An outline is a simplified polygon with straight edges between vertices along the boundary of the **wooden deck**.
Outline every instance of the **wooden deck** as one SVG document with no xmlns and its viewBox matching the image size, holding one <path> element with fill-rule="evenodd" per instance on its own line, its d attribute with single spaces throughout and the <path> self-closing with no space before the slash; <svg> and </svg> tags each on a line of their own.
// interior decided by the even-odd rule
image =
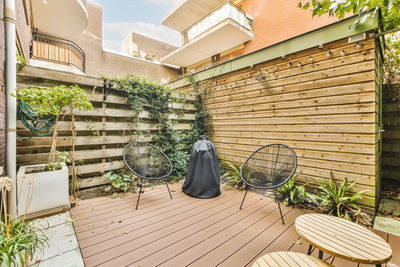
<svg viewBox="0 0 400 267">
<path fill-rule="evenodd" d="M 135 210 L 136 194 L 129 194 L 124 198 L 113 199 L 106 197 L 80 201 L 71 212 L 74 218 L 74 224 L 80 247 L 86 266 L 108 266 L 112 267 L 133 266 L 242 266 L 251 265 L 256 258 L 266 253 L 276 251 L 293 251 L 307 253 L 308 244 L 299 238 L 294 227 L 295 218 L 309 211 L 294 208 L 282 207 L 286 224 L 282 225 L 277 207 L 273 200 L 252 192 L 247 195 L 243 211 L 238 209 L 244 193 L 228 187 L 223 188 L 221 196 L 211 199 L 199 199 L 190 197 L 181 192 L 181 183 L 170 185 L 174 199 L 170 200 L 165 185 L 146 190 L 141 199 L 139 210 Z M 400 237 L 390 236 L 384 233 L 377 233 L 391 244 L 393 251 L 392 263 L 400 265 Z M 336 266 L 356 266 L 355 264 L 338 259 L 332 263 Z M 318 255 L 315 250 L 312 255 Z"/>
</svg>

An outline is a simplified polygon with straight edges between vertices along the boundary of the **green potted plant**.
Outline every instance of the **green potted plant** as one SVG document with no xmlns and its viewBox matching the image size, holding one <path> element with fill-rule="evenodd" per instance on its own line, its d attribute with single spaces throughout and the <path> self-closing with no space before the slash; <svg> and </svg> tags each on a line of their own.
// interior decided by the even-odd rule
<svg viewBox="0 0 400 267">
<path fill-rule="evenodd" d="M 68 87 L 64 86 L 58 86 L 50 88 L 46 88 L 32 87 L 17 91 L 16 96 L 18 100 L 24 102 L 32 107 L 36 113 L 46 115 L 55 114 L 55 122 L 51 149 L 48 157 L 47 164 L 41 164 L 25 166 L 21 166 L 17 175 L 17 188 L 20 205 L 19 204 L 18 215 L 27 214 L 69 205 L 69 194 L 68 169 L 65 162 L 69 160 L 65 152 L 61 153 L 56 151 L 57 135 L 57 128 L 60 114 L 67 109 L 74 110 L 88 110 L 93 108 L 88 98 L 87 93 L 76 85 Z"/>
<path fill-rule="evenodd" d="M 0 177 L 0 199 L 1 197 L 0 206 L 0 267 L 21 266 L 26 266 L 27 262 L 34 261 L 34 257 L 38 256 L 44 249 L 47 244 L 48 240 L 43 231 L 31 222 L 26 222 L 23 217 L 17 217 L 11 212 L 9 208 L 7 195 L 12 193 L 11 189 L 13 185 L 11 179 L 7 177 Z"/>
</svg>

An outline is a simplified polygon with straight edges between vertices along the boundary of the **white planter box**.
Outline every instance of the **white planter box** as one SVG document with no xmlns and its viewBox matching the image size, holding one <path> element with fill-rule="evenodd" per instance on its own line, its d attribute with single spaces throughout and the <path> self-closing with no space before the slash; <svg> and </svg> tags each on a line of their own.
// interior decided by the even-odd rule
<svg viewBox="0 0 400 267">
<path fill-rule="evenodd" d="M 24 215 L 64 206 L 69 206 L 69 192 L 68 169 L 64 162 L 61 170 L 54 171 L 30 173 L 31 171 L 45 166 L 45 164 L 32 165 L 20 167 L 17 176 L 17 192 L 18 212 L 18 216 Z"/>
</svg>

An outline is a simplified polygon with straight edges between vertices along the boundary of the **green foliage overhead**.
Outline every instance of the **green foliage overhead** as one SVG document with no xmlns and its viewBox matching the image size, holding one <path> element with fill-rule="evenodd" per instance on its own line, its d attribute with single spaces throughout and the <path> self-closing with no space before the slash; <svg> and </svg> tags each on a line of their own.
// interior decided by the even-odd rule
<svg viewBox="0 0 400 267">
<path fill-rule="evenodd" d="M 386 42 L 385 59 L 383 67 L 384 67 L 384 83 L 388 85 L 397 91 L 398 91 L 400 82 L 400 34 L 389 34 L 385 36 Z"/>
<path fill-rule="evenodd" d="M 305 2 L 299 2 L 298 7 L 305 9 L 312 8 L 312 16 L 327 14 L 342 19 L 347 14 L 359 14 L 369 9 L 374 9 L 372 16 L 378 16 L 378 9 L 381 9 L 383 26 L 386 31 L 400 27 L 400 1 L 396 0 L 309 0 Z M 366 21 L 371 14 L 364 14 L 359 17 L 354 26 L 361 24 Z"/>
<path fill-rule="evenodd" d="M 143 120 L 137 116 L 140 112 L 147 111 L 150 113 L 150 120 L 157 122 L 158 126 L 156 132 L 138 131 L 132 134 L 144 136 L 151 136 L 152 142 L 168 156 L 172 163 L 173 169 L 171 176 L 178 180 L 184 177 L 186 174 L 189 157 L 193 144 L 200 139 L 200 136 L 208 134 L 209 124 L 209 116 L 202 104 L 199 96 L 199 101 L 184 100 L 186 99 L 173 97 L 172 90 L 166 87 L 132 75 L 127 75 L 126 77 L 113 79 L 104 78 L 117 84 L 120 89 L 126 92 L 129 101 L 134 112 L 136 112 L 133 123 L 139 123 Z M 183 114 L 183 110 L 178 110 L 174 109 L 169 105 L 172 101 L 176 102 L 193 104 L 197 107 L 196 118 L 192 123 L 192 130 L 186 131 L 176 131 L 175 127 L 177 120 L 169 118 L 169 114 L 175 114 L 179 115 Z"/>
<path fill-rule="evenodd" d="M 76 85 L 68 87 L 63 85 L 50 88 L 30 87 L 22 90 L 18 90 L 16 94 L 17 100 L 22 101 L 34 108 L 36 112 L 45 115 L 53 114 L 54 115 L 59 115 L 64 107 L 70 107 L 71 109 L 88 110 L 93 108 L 88 98 L 87 93 Z"/>
</svg>

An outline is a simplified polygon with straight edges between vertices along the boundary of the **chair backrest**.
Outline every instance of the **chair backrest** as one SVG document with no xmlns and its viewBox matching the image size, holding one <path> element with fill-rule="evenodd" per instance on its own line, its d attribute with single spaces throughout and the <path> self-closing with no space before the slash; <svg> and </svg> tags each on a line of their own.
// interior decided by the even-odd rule
<svg viewBox="0 0 400 267">
<path fill-rule="evenodd" d="M 249 156 L 241 167 L 241 180 L 247 185 L 251 187 L 263 189 L 269 189 L 276 188 L 284 184 L 291 179 L 295 172 L 297 167 L 297 156 L 293 149 L 286 145 L 282 144 L 269 144 L 258 149 Z"/>
<path fill-rule="evenodd" d="M 159 149 L 153 145 L 148 143 L 142 142 L 131 142 L 124 147 L 123 154 L 123 159 L 128 169 L 135 175 L 143 179 L 156 180 L 165 178 L 171 174 L 172 170 L 172 166 L 171 162 L 167 156 Z"/>
</svg>

